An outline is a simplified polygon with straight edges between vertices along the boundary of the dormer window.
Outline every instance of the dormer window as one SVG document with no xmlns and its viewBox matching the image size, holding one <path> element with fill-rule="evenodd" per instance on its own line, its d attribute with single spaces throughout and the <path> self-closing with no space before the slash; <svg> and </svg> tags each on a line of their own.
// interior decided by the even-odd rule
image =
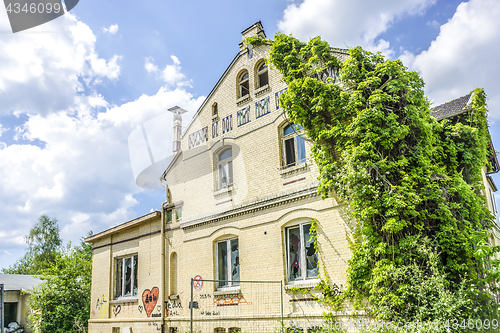
<svg viewBox="0 0 500 333">
<path fill-rule="evenodd" d="M 249 95 L 249 76 L 248 71 L 245 71 L 241 73 L 238 80 L 239 90 L 239 94 L 238 98 L 241 98 Z"/>
<path fill-rule="evenodd" d="M 261 61 L 257 66 L 257 89 L 265 86 L 269 84 L 268 75 L 268 67 L 265 62 L 266 61 Z"/>
</svg>

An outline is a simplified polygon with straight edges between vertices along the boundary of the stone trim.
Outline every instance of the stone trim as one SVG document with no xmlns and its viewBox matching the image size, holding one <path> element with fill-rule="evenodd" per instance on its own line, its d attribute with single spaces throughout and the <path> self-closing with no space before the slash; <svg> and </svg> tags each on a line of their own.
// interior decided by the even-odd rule
<svg viewBox="0 0 500 333">
<path fill-rule="evenodd" d="M 259 198 L 250 203 L 244 203 L 232 209 L 222 212 L 202 217 L 192 219 L 181 224 L 181 228 L 187 229 L 206 224 L 213 223 L 233 217 L 247 214 L 273 207 L 283 205 L 292 202 L 318 196 L 317 190 L 318 186 L 317 181 L 307 186 L 292 192 L 282 192 L 269 196 Z"/>
<path fill-rule="evenodd" d="M 265 92 L 270 91 L 270 87 L 269 84 L 267 84 L 255 90 L 254 94 L 256 97 L 261 95 Z"/>
</svg>

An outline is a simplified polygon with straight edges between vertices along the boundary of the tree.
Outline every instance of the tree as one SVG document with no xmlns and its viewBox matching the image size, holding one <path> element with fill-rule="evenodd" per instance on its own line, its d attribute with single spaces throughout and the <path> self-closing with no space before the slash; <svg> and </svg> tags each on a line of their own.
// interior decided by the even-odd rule
<svg viewBox="0 0 500 333">
<path fill-rule="evenodd" d="M 499 248 L 489 247 L 488 235 L 494 223 L 481 191 L 481 168 L 488 163 L 489 134 L 487 129 L 485 93 L 480 88 L 473 91 L 472 111 L 465 115 L 438 122 L 430 116 L 429 103 L 423 91 L 424 82 L 416 72 L 411 72 L 398 60 L 387 60 L 380 54 L 373 54 L 358 47 L 350 49 L 348 58 L 342 62 L 335 57 L 329 45 L 318 37 L 304 43 L 290 36 L 277 33 L 274 41 L 246 40 L 253 44 L 271 43 L 270 63 L 280 70 L 289 89 L 279 98 L 290 119 L 303 127 L 313 143 L 312 153 L 320 172 L 320 191 L 323 197 L 332 195 L 349 204 L 348 213 L 353 222 L 353 236 L 349 239 L 352 256 L 348 263 L 346 290 L 340 297 L 326 295 L 325 302 L 336 307 L 351 299 L 357 308 L 367 310 L 375 318 L 389 320 L 424 321 L 478 318 L 479 312 L 489 311 L 495 304 L 490 292 L 498 290 L 498 262 L 488 260 Z M 339 70 L 341 84 L 322 79 L 325 73 Z"/>
<path fill-rule="evenodd" d="M 54 263 L 58 250 L 62 243 L 59 233 L 59 227 L 55 218 L 51 219 L 46 215 L 41 215 L 35 225 L 31 228 L 29 233 L 25 238 L 25 240 L 28 245 L 28 250 L 25 255 L 10 267 L 1 271 L 7 274 L 23 274 L 32 275 L 41 274 L 43 270 L 50 266 L 51 263 Z"/>
<path fill-rule="evenodd" d="M 53 333 L 86 332 L 88 319 L 90 318 L 90 306 L 92 263 L 92 245 L 82 241 L 80 245 L 73 248 L 69 245 L 57 252 L 54 262 L 49 268 L 45 269 L 42 277 L 44 281 L 31 292 L 31 308 L 30 321 L 36 324 L 41 333 L 49 332 Z"/>
</svg>

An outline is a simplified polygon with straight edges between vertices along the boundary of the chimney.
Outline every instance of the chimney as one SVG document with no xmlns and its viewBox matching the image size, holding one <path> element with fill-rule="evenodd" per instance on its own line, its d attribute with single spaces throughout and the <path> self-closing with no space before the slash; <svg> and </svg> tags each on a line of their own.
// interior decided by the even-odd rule
<svg viewBox="0 0 500 333">
<path fill-rule="evenodd" d="M 183 109 L 178 106 L 171 107 L 173 108 L 168 109 L 168 111 L 173 113 L 174 114 L 173 123 L 173 152 L 174 154 L 181 150 L 181 145 L 182 123 L 182 114 L 186 113 L 187 111 Z"/>
<path fill-rule="evenodd" d="M 258 36 L 264 39 L 266 38 L 266 37 L 261 21 L 258 21 L 258 22 L 249 27 L 243 31 L 242 32 L 242 40 L 249 37 Z M 244 50 L 244 43 L 242 42 L 238 45 L 240 46 L 240 50 Z"/>
</svg>

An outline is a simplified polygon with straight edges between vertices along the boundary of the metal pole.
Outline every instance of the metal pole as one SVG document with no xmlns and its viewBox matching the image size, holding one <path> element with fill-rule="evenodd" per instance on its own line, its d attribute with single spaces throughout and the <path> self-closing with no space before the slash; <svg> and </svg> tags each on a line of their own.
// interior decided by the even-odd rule
<svg viewBox="0 0 500 333">
<path fill-rule="evenodd" d="M 0 332 L 3 333 L 4 333 L 4 284 L 0 284 Z"/>
<path fill-rule="evenodd" d="M 284 282 L 280 281 L 280 285 L 281 299 L 281 332 L 284 333 L 284 328 L 283 311 L 283 283 Z"/>
<path fill-rule="evenodd" d="M 193 286 L 194 280 L 195 279 L 191 278 L 191 294 L 190 311 L 190 333 L 193 333 L 193 299 Z"/>
</svg>

